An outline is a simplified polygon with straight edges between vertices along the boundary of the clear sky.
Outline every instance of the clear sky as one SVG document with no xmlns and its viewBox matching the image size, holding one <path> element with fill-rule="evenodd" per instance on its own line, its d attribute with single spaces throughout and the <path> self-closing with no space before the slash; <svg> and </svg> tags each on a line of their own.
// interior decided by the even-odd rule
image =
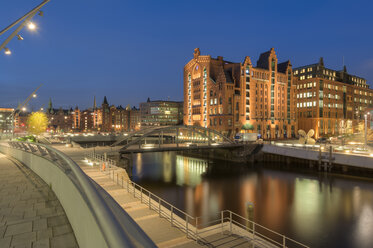
<svg viewBox="0 0 373 248">
<path fill-rule="evenodd" d="M 105 94 L 110 104 L 135 105 L 149 97 L 155 99 L 183 100 L 183 66 L 192 58 L 194 48 L 199 47 L 202 55 L 222 56 L 229 61 L 242 62 L 245 56 L 250 56 L 255 64 L 260 53 L 274 47 L 280 62 L 290 59 L 294 67 L 314 63 L 323 55 L 325 65 L 333 69 L 341 69 L 343 56 L 349 73 L 364 77 L 373 87 L 373 32 L 372 1 L 332 1 L 326 0 L 302 1 L 269 1 L 167 0 L 105 0 L 52 0 L 43 8 L 44 17 L 35 16 L 34 21 L 38 26 L 37 32 L 21 31 L 24 41 L 12 40 L 8 46 L 13 52 L 10 57 L 0 53 L 0 106 L 12 106 L 25 99 L 39 84 L 43 83 L 38 99 L 32 101 L 30 107 L 47 106 L 50 96 L 55 107 L 90 107 L 93 103 L 93 96 L 97 97 L 97 103 L 101 104 Z M 41 0 L 1 0 L 0 15 L 0 30 L 41 2 Z"/>
</svg>

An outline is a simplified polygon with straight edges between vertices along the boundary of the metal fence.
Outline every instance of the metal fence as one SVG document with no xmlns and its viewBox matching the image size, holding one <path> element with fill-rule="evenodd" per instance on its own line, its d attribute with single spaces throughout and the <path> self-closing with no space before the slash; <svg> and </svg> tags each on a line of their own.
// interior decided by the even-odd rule
<svg viewBox="0 0 373 248">
<path fill-rule="evenodd" d="M 107 203 L 99 193 L 90 179 L 80 168 L 74 161 L 63 153 L 47 145 L 25 142 L 8 142 L 10 147 L 34 154 L 50 161 L 61 169 L 72 181 L 80 192 L 87 203 L 88 206 L 95 206 L 89 209 L 95 217 L 97 225 L 98 225 L 107 243 L 108 247 L 155 247 L 154 243 L 136 223 L 131 224 L 122 229 L 120 224 Z M 132 219 L 129 217 L 125 216 L 122 218 L 129 218 L 131 223 Z"/>
<path fill-rule="evenodd" d="M 86 159 L 92 163 L 98 163 L 100 171 L 107 174 L 114 182 L 143 203 L 147 205 L 151 211 L 152 209 L 159 214 L 159 217 L 164 218 L 169 221 L 171 225 L 176 227 L 185 233 L 188 238 L 191 238 L 202 244 L 209 244 L 204 238 L 211 234 L 218 232 L 231 234 L 240 236 L 255 247 L 309 247 L 303 244 L 252 221 L 229 210 L 224 210 L 216 213 L 216 217 L 212 221 L 210 216 L 204 216 L 194 217 L 159 197 L 131 180 L 126 178 L 118 173 L 119 169 L 116 164 L 109 160 L 103 155 L 100 155 L 94 152 L 86 153 Z M 106 161 L 109 165 L 104 171 L 100 165 Z"/>
</svg>

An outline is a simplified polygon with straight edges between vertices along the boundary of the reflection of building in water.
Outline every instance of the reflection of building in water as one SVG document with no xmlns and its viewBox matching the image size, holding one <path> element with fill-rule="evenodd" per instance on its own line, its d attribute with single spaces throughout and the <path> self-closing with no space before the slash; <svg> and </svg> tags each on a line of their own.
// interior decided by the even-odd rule
<svg viewBox="0 0 373 248">
<path fill-rule="evenodd" d="M 142 175 L 142 172 L 143 166 L 141 153 L 137 153 L 137 158 L 136 169 L 138 177 L 140 175 Z"/>
<path fill-rule="evenodd" d="M 183 185 L 185 184 L 189 186 L 195 186 L 201 183 L 201 175 L 205 172 L 206 172 L 208 166 L 208 162 L 206 160 L 188 157 L 181 156 L 177 155 L 176 158 L 176 181 L 177 185 Z"/>
<path fill-rule="evenodd" d="M 172 168 L 171 153 L 164 153 L 163 156 L 163 178 L 164 182 L 168 183 L 172 181 L 172 177 L 173 173 Z"/>
</svg>

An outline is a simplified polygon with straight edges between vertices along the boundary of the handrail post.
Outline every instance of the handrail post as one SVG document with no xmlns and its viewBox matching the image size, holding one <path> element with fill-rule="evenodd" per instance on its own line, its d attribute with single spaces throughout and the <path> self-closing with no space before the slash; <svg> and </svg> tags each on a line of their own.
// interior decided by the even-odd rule
<svg viewBox="0 0 373 248">
<path fill-rule="evenodd" d="M 223 233 L 223 225 L 224 217 L 224 213 L 225 212 L 221 211 L 221 223 L 222 235 Z"/>
<path fill-rule="evenodd" d="M 171 206 L 171 226 L 173 226 L 173 206 Z"/>
<path fill-rule="evenodd" d="M 230 232 L 232 235 L 232 213 L 230 210 L 229 214 L 230 212 Z"/>
<path fill-rule="evenodd" d="M 148 193 L 149 192 L 148 198 L 149 206 L 150 211 L 151 209 L 151 194 L 149 190 Z"/>
<path fill-rule="evenodd" d="M 188 228 L 189 220 L 188 219 L 188 215 L 186 215 L 186 233 L 187 239 L 189 237 L 188 232 L 189 232 Z"/>
<path fill-rule="evenodd" d="M 135 184 L 136 183 L 132 182 L 133 190 L 133 194 L 136 199 L 135 190 Z"/>
<path fill-rule="evenodd" d="M 142 194 L 143 189 L 140 185 L 140 201 L 142 204 L 142 198 L 143 192 Z"/>
<path fill-rule="evenodd" d="M 283 248 L 286 248 L 286 239 L 285 235 L 281 235 L 283 236 Z"/>
<path fill-rule="evenodd" d="M 255 242 L 255 222 L 253 222 L 253 239 Z"/>
<path fill-rule="evenodd" d="M 199 238 L 198 233 L 198 217 L 196 217 L 196 221 L 195 224 L 196 222 L 195 227 L 196 240 L 198 243 L 198 236 Z"/>
<path fill-rule="evenodd" d="M 159 217 L 161 217 L 161 199 L 159 198 L 158 197 L 159 201 Z"/>
</svg>

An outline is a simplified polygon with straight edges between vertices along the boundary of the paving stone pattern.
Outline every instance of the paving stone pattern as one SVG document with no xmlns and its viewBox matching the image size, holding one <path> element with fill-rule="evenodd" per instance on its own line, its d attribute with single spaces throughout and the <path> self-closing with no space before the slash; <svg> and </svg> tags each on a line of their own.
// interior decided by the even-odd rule
<svg viewBox="0 0 373 248">
<path fill-rule="evenodd" d="M 41 248 L 78 247 L 74 234 L 64 211 L 61 205 L 53 192 L 45 182 L 28 168 L 16 161 L 0 154 L 0 248 L 16 247 Z"/>
</svg>

